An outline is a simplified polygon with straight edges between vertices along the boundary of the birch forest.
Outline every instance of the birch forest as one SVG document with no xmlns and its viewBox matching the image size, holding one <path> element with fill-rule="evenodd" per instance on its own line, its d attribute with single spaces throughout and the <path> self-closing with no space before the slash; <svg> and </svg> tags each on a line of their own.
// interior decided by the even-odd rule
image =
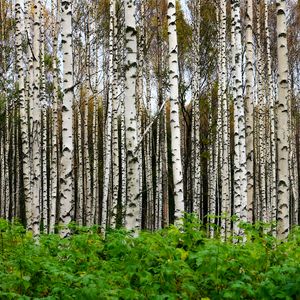
<svg viewBox="0 0 300 300">
<path fill-rule="evenodd" d="M 206 255 L 214 257 L 213 241 L 219 238 L 222 251 L 237 251 L 257 238 L 249 238 L 249 228 L 255 228 L 259 246 L 266 244 L 266 237 L 287 245 L 300 220 L 300 0 L 27 0 L 0 0 L 0 229 L 3 249 L 15 249 L 5 234 L 16 228 L 23 228 L 25 237 L 33 240 L 33 249 L 41 249 L 46 237 L 60 249 L 72 249 L 70 256 L 80 250 L 65 244 L 83 228 L 89 232 L 84 239 L 91 249 L 101 248 L 100 241 L 117 249 L 126 248 L 132 260 L 136 255 L 128 247 L 128 236 L 142 247 L 157 245 L 172 245 L 171 236 L 178 238 L 181 262 L 186 262 L 193 248 L 202 244 L 197 232 L 206 236 L 209 250 Z M 64 292 L 39 291 L 34 294 L 33 275 L 29 275 L 28 286 L 17 287 L 11 297 L 9 293 L 13 288 L 0 284 L 0 299 L 18 299 L 17 294 L 26 295 L 30 298 L 52 296 L 57 299 L 299 299 L 300 291 L 300 234 L 289 250 L 299 264 L 290 278 L 296 280 L 294 294 L 281 298 L 270 292 L 267 296 L 238 290 L 238 294 L 221 294 L 227 283 L 212 287 L 218 294 L 209 293 L 209 288 L 190 290 L 179 279 L 168 292 L 179 292 L 170 297 L 154 298 L 164 292 L 155 290 L 152 294 L 132 287 L 130 293 L 125 287 L 110 295 L 116 281 L 106 281 L 108 294 L 89 296 Z M 113 244 L 122 230 L 126 231 L 123 244 Z M 13 267 L 7 267 L 8 273 L 0 273 L 0 281 L 10 278 Z M 19 270 L 22 278 L 11 286 L 26 281 L 25 271 Z M 185 247 L 185 237 L 193 233 L 190 243 Z M 175 269 L 166 274 L 177 277 Z M 68 261 L 62 253 L 61 264 Z M 274 289 L 281 284 L 274 282 Z M 210 279 L 217 284 L 219 279 Z"/>
<path fill-rule="evenodd" d="M 41 233 L 54 233 L 59 224 L 62 237 L 69 234 L 67 226 L 71 221 L 87 226 L 98 224 L 102 229 L 120 227 L 132 230 L 148 229 L 152 231 L 174 224 L 180 224 L 185 212 L 195 214 L 205 224 L 218 224 L 224 237 L 243 233 L 238 227 L 239 222 L 271 222 L 273 234 L 282 239 L 286 238 L 291 228 L 299 223 L 300 155 L 300 10 L 299 1 L 240 0 L 151 1 L 119 1 L 1 0 L 0 119 L 0 205 L 1 217 L 10 220 L 17 218 L 36 236 Z M 214 225 L 209 230 L 214 236 Z"/>
<path fill-rule="evenodd" d="M 183 2 L 169 1 L 85 1 L 1 0 L 0 158 L 0 205 L 1 217 L 10 220 L 18 219 L 35 235 L 55 232 L 56 225 L 62 225 L 62 235 L 67 235 L 66 225 L 73 221 L 80 225 L 90 226 L 98 223 L 102 229 L 126 226 L 129 230 L 147 229 L 152 231 L 181 222 L 185 212 L 195 214 L 202 222 L 221 225 L 223 237 L 239 232 L 238 222 L 274 222 L 273 233 L 284 240 L 292 226 L 299 224 L 300 150 L 300 46 L 299 42 L 300 8 L 298 1 L 217 1 L 199 0 Z"/>
</svg>

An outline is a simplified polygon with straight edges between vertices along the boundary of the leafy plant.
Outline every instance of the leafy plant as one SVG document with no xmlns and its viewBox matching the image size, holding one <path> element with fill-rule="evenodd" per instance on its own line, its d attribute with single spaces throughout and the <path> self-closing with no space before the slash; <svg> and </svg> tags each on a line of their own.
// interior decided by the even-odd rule
<svg viewBox="0 0 300 300">
<path fill-rule="evenodd" d="M 237 244 L 222 241 L 218 238 L 212 239 L 207 237 L 201 225 L 193 215 L 186 215 L 181 228 L 172 227 L 153 233 L 141 231 L 138 237 L 134 237 L 124 229 L 108 231 L 105 237 L 99 233 L 99 228 L 79 227 L 73 224 L 71 228 L 73 235 L 67 239 L 62 239 L 57 235 L 42 235 L 37 245 L 30 233 L 26 233 L 23 227 L 17 223 L 12 224 L 0 219 L 0 299 L 300 299 L 300 229 L 295 227 L 286 243 L 280 243 L 271 235 L 266 233 L 266 224 L 243 224 L 242 227 L 247 237 L 246 241 Z"/>
</svg>

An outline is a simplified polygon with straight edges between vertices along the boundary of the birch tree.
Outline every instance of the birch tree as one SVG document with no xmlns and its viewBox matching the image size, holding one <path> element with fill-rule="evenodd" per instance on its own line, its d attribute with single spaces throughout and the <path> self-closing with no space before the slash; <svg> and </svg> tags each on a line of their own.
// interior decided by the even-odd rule
<svg viewBox="0 0 300 300">
<path fill-rule="evenodd" d="M 223 216 L 221 224 L 222 228 L 222 232 L 223 236 L 227 236 L 230 232 L 230 224 L 229 217 L 231 212 L 230 193 L 230 168 L 229 164 L 230 146 L 228 130 L 229 127 L 228 122 L 227 81 L 226 54 L 226 0 L 220 0 L 220 34 L 220 59 L 219 82 L 220 88 L 219 95 L 220 99 L 219 103 L 219 116 L 218 120 L 219 128 L 221 137 L 219 142 L 220 146 L 220 154 L 219 158 L 221 166 L 221 212 Z"/>
<path fill-rule="evenodd" d="M 277 129 L 278 164 L 277 187 L 278 201 L 277 234 L 278 238 L 283 239 L 287 237 L 289 230 L 289 169 L 288 165 L 289 155 L 289 121 L 288 97 L 289 93 L 288 82 L 288 52 L 287 43 L 286 4 L 286 0 L 276 0 L 277 10 L 277 24 L 276 28 L 277 36 L 278 73 L 278 84 L 277 117 L 278 124 Z"/>
<path fill-rule="evenodd" d="M 21 135 L 22 149 L 22 161 L 24 193 L 25 205 L 25 210 L 26 220 L 29 225 L 31 222 L 30 217 L 31 219 L 31 199 L 30 176 L 30 158 L 29 143 L 28 120 L 28 115 L 27 104 L 25 96 L 25 77 L 23 57 L 22 44 L 23 39 L 22 28 L 24 28 L 24 24 L 22 16 L 22 10 L 21 3 L 22 1 L 18 0 L 15 5 L 16 17 L 16 36 L 17 60 L 18 76 L 19 94 L 20 116 Z"/>
<path fill-rule="evenodd" d="M 52 111 L 52 142 L 51 165 L 50 182 L 51 186 L 50 205 L 50 215 L 49 232 L 54 234 L 54 228 L 56 221 L 56 211 L 58 195 L 58 189 L 59 163 L 58 165 L 59 157 L 59 135 L 58 112 L 58 98 L 59 88 L 58 69 L 57 62 L 58 40 L 58 35 L 60 4 L 60 0 L 52 0 L 51 8 L 53 21 L 52 22 L 52 40 L 53 54 L 52 58 L 53 62 L 53 88 Z M 55 10 L 55 4 L 57 4 L 57 8 Z"/>
<path fill-rule="evenodd" d="M 253 0 L 247 0 L 246 3 L 246 64 L 246 83 L 245 106 L 246 128 L 246 146 L 247 168 L 247 210 L 248 214 L 247 221 L 252 223 L 253 219 L 253 213 L 254 191 L 254 160 L 253 127 L 253 115 L 254 93 L 254 52 L 253 29 Z"/>
<path fill-rule="evenodd" d="M 40 232 L 40 204 L 41 176 L 41 162 L 40 158 L 41 132 L 41 123 L 40 125 L 41 110 L 40 97 L 39 99 L 40 88 L 39 84 L 40 80 L 40 55 L 39 57 L 40 45 L 39 41 L 40 35 L 40 9 L 41 9 L 39 0 L 33 0 L 34 9 L 33 36 L 33 70 L 34 78 L 32 87 L 33 93 L 33 103 L 31 107 L 32 129 L 31 127 L 32 143 L 32 178 L 31 176 L 32 184 L 32 213 L 33 219 L 32 228 L 34 236 L 38 236 Z"/>
<path fill-rule="evenodd" d="M 125 116 L 126 138 L 127 174 L 127 198 L 125 224 L 126 228 L 131 230 L 140 228 L 139 211 L 140 213 L 139 200 L 140 195 L 139 192 L 139 163 L 136 150 L 138 145 L 137 126 L 137 121 L 136 98 L 135 92 L 136 88 L 137 60 L 137 36 L 135 15 L 136 11 L 136 4 L 135 0 L 126 0 L 125 7 L 126 48 L 125 67 Z"/>
<path fill-rule="evenodd" d="M 72 164 L 73 158 L 73 119 L 72 115 L 73 97 L 73 66 L 72 43 L 72 0 L 61 2 L 62 47 L 63 59 L 63 91 L 62 114 L 62 152 L 60 164 L 61 164 L 60 177 L 61 186 L 60 195 L 60 221 L 63 228 L 60 233 L 62 237 L 68 236 L 69 230 L 65 227 L 71 222 L 73 215 L 73 168 Z"/>
<path fill-rule="evenodd" d="M 191 167 L 192 171 L 193 185 L 192 189 L 193 207 L 193 211 L 200 217 L 201 197 L 201 169 L 200 140 L 200 116 L 199 99 L 201 75 L 200 73 L 201 65 L 199 49 L 200 47 L 200 26 L 201 14 L 200 12 L 201 0 L 196 0 L 193 6 L 194 19 L 193 22 L 193 47 L 194 51 L 193 60 L 193 72 L 194 74 L 192 91 L 193 95 L 192 110 L 192 132 L 191 141 L 192 153 L 191 157 L 193 165 Z"/>
<path fill-rule="evenodd" d="M 109 6 L 110 4 L 110 14 L 109 37 L 109 58 L 108 71 L 109 73 L 108 78 L 109 82 L 108 91 L 107 116 L 105 129 L 106 145 L 104 177 L 103 195 L 102 216 L 102 227 L 105 228 L 107 224 L 107 218 L 109 206 L 109 188 L 111 180 L 111 175 L 112 166 L 111 162 L 112 158 L 112 128 L 113 114 L 113 100 L 114 92 L 113 94 L 114 86 L 114 30 L 115 8 L 115 4 L 113 0 L 111 0 Z"/>
<path fill-rule="evenodd" d="M 183 185 L 181 153 L 181 144 L 180 146 L 181 137 L 179 115 L 179 106 L 178 77 L 179 77 L 178 70 L 178 47 L 177 40 L 176 17 L 176 0 L 168 0 L 168 24 L 169 58 L 169 70 L 170 92 L 170 112 L 171 134 L 171 142 L 172 164 L 173 173 L 174 191 L 175 213 L 175 221 L 179 223 L 179 219 L 183 217 L 184 208 Z"/>
<path fill-rule="evenodd" d="M 243 98 L 242 67 L 242 54 L 241 33 L 240 0 L 232 0 L 232 24 L 233 28 L 232 31 L 234 66 L 234 74 L 233 78 L 234 82 L 234 100 L 235 104 L 234 107 L 235 111 L 234 115 L 235 137 L 235 167 L 234 172 L 235 176 L 234 189 L 234 211 L 241 221 L 246 221 L 247 215 L 247 187 L 246 164 L 245 126 L 245 119 Z M 237 221 L 234 224 L 234 229 L 236 233 L 238 232 L 237 225 Z"/>
<path fill-rule="evenodd" d="M 268 94 L 269 113 L 270 133 L 270 149 L 271 155 L 270 153 L 271 158 L 270 175 L 269 173 L 270 179 L 270 187 L 271 191 L 270 195 L 271 199 L 270 201 L 271 203 L 270 207 L 271 211 L 271 216 L 270 221 L 275 223 L 277 212 L 277 197 L 276 174 L 276 153 L 277 155 L 276 147 L 276 143 L 275 120 L 275 102 L 274 87 L 274 83 L 272 73 L 271 50 L 271 43 L 269 26 L 269 22 L 268 13 L 269 13 L 268 6 L 268 2 L 269 1 L 265 0 L 265 23 L 266 37 L 267 59 L 268 87 L 268 91 L 267 96 Z M 273 230 L 274 235 L 276 230 Z"/>
</svg>

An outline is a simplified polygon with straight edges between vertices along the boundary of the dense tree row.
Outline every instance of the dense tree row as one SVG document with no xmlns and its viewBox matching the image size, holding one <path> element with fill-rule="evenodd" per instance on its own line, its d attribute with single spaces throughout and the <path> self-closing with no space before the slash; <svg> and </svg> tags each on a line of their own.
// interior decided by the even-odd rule
<svg viewBox="0 0 300 300">
<path fill-rule="evenodd" d="M 203 222 L 220 225 L 225 238 L 233 233 L 243 235 L 238 222 L 274 222 L 272 232 L 280 238 L 285 238 L 292 226 L 299 223 L 300 159 L 300 42 L 299 38 L 300 16 L 299 1 L 199 0 L 184 2 L 184 8 L 175 0 L 162 1 L 152 0 L 66 1 L 52 0 L 50 4 L 43 0 L 1 0 L 0 41 L 0 217 L 10 219 L 19 218 L 36 237 L 42 232 L 54 233 L 59 223 L 62 236 L 70 234 L 66 226 L 73 220 L 82 225 L 100 224 L 102 228 L 124 226 L 128 229 L 159 229 L 173 222 L 180 224 L 184 212 L 194 212 Z M 209 231 L 214 235 L 214 225 Z"/>
</svg>

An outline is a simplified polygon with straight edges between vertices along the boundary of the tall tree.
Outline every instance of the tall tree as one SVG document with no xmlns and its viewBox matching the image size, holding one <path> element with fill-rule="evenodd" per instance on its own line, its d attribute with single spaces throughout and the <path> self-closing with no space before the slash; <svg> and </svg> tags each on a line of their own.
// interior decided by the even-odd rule
<svg viewBox="0 0 300 300">
<path fill-rule="evenodd" d="M 220 99 L 219 103 L 219 118 L 218 122 L 220 127 L 219 128 L 221 137 L 219 142 L 220 146 L 220 156 L 219 158 L 221 166 L 221 210 L 220 210 L 223 215 L 221 224 L 223 237 L 230 233 L 230 223 L 229 219 L 231 212 L 230 189 L 230 149 L 229 132 L 228 134 L 229 126 L 228 108 L 227 89 L 227 79 L 226 56 L 226 0 L 220 0 L 220 12 L 219 10 L 220 18 L 220 30 L 219 34 L 220 44 L 220 49 L 219 47 L 220 54 L 219 59 L 220 57 L 219 82 L 220 88 L 219 95 Z"/>
<path fill-rule="evenodd" d="M 60 188 L 60 222 L 63 227 L 60 233 L 63 237 L 68 235 L 69 231 L 66 226 L 71 222 L 73 215 L 73 164 L 72 166 L 73 158 L 73 118 L 72 114 L 73 100 L 73 91 L 74 87 L 73 78 L 73 63 L 72 40 L 72 1 L 70 0 L 60 2 L 61 4 L 62 45 L 63 61 L 63 90 L 62 113 L 62 148 L 60 178 L 61 185 Z"/>
<path fill-rule="evenodd" d="M 23 56 L 22 43 L 23 39 L 22 28 L 24 28 L 24 23 L 22 15 L 21 0 L 17 0 L 15 5 L 16 15 L 16 32 L 17 62 L 18 76 L 19 94 L 20 116 L 21 135 L 22 151 L 22 160 L 23 180 L 24 192 L 25 208 L 26 222 L 31 223 L 30 217 L 31 215 L 31 199 L 30 176 L 30 158 L 29 143 L 28 120 L 28 115 L 27 104 L 25 96 L 25 77 Z"/>
<path fill-rule="evenodd" d="M 179 222 L 179 219 L 183 217 L 184 207 L 183 184 L 181 149 L 181 136 L 179 116 L 179 91 L 178 80 L 179 76 L 178 63 L 178 45 L 177 40 L 176 17 L 176 0 L 168 0 L 168 26 L 169 48 L 169 70 L 170 92 L 170 112 L 171 134 L 171 143 L 172 163 L 173 173 L 174 191 L 175 213 L 175 221 Z"/>
<path fill-rule="evenodd" d="M 248 204 L 247 202 L 248 219 L 247 217 L 248 222 L 253 222 L 253 213 L 254 191 L 254 155 L 253 132 L 253 116 L 254 94 L 254 51 L 253 28 L 253 0 L 247 0 L 246 3 L 246 84 L 245 105 L 246 127 L 246 146 L 247 168 L 247 196 Z"/>
<path fill-rule="evenodd" d="M 238 143 L 235 143 L 235 153 L 238 157 L 238 164 L 234 171 L 236 175 L 237 172 L 238 180 L 238 191 L 235 191 L 235 195 L 239 193 L 237 200 L 239 202 L 235 202 L 236 198 L 234 198 L 234 206 L 235 212 L 240 220 L 245 222 L 247 219 L 247 192 L 246 157 L 245 128 L 245 117 L 243 95 L 242 63 L 242 52 L 241 29 L 240 4 L 240 0 L 232 0 L 233 18 L 233 30 L 235 43 L 234 47 L 235 81 L 234 85 L 235 93 L 234 93 L 236 98 L 234 100 L 236 104 L 234 109 L 236 109 L 234 122 L 238 129 L 237 133 L 235 131 L 235 139 L 237 134 Z"/>
<path fill-rule="evenodd" d="M 126 43 L 125 72 L 125 116 L 127 163 L 127 197 L 126 210 L 125 225 L 127 229 L 139 229 L 141 224 L 140 216 L 139 197 L 141 197 L 139 189 L 139 163 L 137 153 L 138 140 L 137 131 L 137 121 L 136 98 L 135 92 L 136 92 L 137 57 L 137 36 L 135 15 L 136 11 L 136 0 L 125 0 L 125 21 Z"/>
<path fill-rule="evenodd" d="M 33 78 L 34 78 L 32 87 L 33 93 L 33 102 L 31 108 L 30 106 L 31 111 L 32 125 L 31 131 L 32 141 L 32 178 L 31 176 L 32 184 L 32 222 L 33 220 L 32 226 L 33 234 L 38 237 L 40 230 L 40 215 L 41 203 L 40 199 L 41 181 L 41 160 L 40 155 L 41 147 L 41 114 L 40 91 L 40 57 L 39 53 L 40 49 L 40 45 L 39 41 L 40 37 L 40 17 L 41 5 L 40 0 L 33 0 L 33 11 L 34 15 L 33 24 L 33 43 L 32 47 L 33 61 Z"/>
<path fill-rule="evenodd" d="M 289 156 L 289 115 L 288 100 L 289 96 L 288 77 L 288 59 L 287 36 L 287 27 L 286 20 L 287 22 L 286 11 L 286 0 L 276 0 L 277 10 L 277 24 L 276 28 L 277 36 L 278 73 L 278 89 L 277 112 L 277 119 L 279 126 L 277 126 L 277 136 L 278 158 L 278 172 L 277 176 L 278 180 L 277 187 L 278 198 L 277 235 L 280 239 L 285 239 L 289 232 L 289 190 L 290 186 L 289 179 L 289 168 L 288 164 Z"/>
</svg>

